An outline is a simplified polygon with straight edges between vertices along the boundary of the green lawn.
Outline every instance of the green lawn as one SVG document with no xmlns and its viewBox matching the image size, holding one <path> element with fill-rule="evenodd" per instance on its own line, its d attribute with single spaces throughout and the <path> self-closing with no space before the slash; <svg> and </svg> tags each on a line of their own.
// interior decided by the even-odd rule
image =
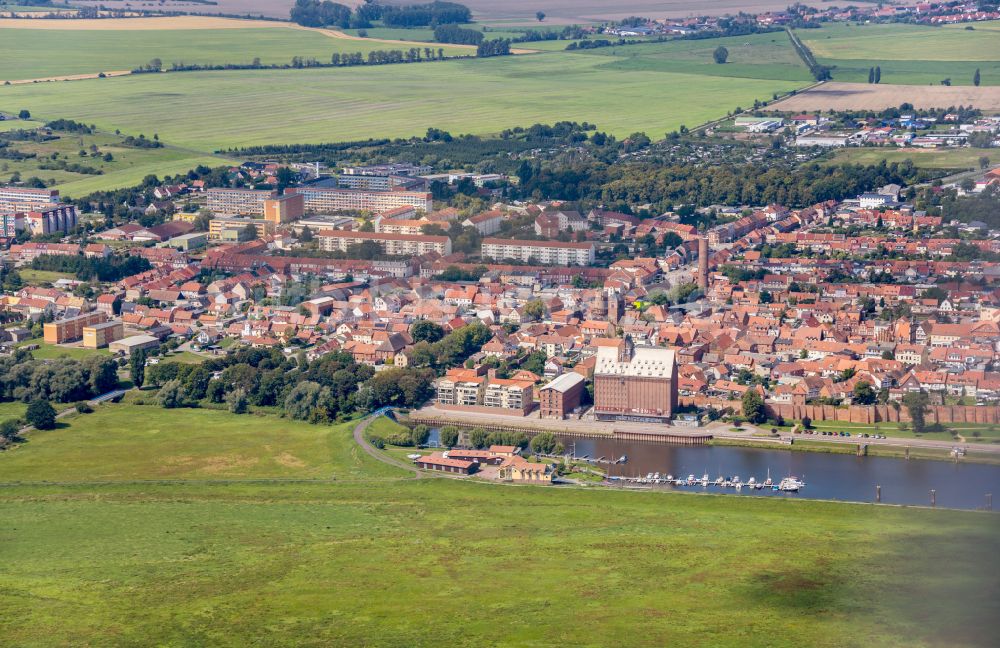
<svg viewBox="0 0 1000 648">
<path fill-rule="evenodd" d="M 522 56 L 370 68 L 216 72 L 150 75 L 60 83 L 0 87 L 0 109 L 25 107 L 42 116 L 75 118 L 111 131 L 116 127 L 132 134 L 156 129 L 164 142 L 205 152 L 220 148 L 255 144 L 328 141 L 422 134 L 431 126 L 458 132 L 493 133 L 508 127 L 561 120 L 588 121 L 620 136 L 642 129 L 655 138 L 684 124 L 692 125 L 716 118 L 738 105 L 744 106 L 803 85 L 802 81 L 765 80 L 674 73 L 655 70 L 621 70 L 608 66 L 608 57 L 556 52 Z M 280 106 L 280 118 L 260 118 Z"/>
<path fill-rule="evenodd" d="M 0 422 L 12 419 L 19 419 L 24 416 L 26 409 L 26 404 L 19 401 L 12 401 L 10 402 L 0 402 Z"/>
<path fill-rule="evenodd" d="M 984 156 L 1000 162 L 1000 155 L 991 155 L 991 151 L 971 148 L 937 149 L 933 150 L 913 149 L 902 150 L 890 147 L 880 147 L 878 148 L 844 148 L 833 153 L 829 161 L 833 164 L 846 163 L 872 165 L 884 160 L 888 163 L 909 160 L 918 167 L 933 169 L 979 169 L 979 159 Z"/>
<path fill-rule="evenodd" d="M 76 359 L 82 359 L 94 355 L 111 355 L 110 351 L 106 348 L 100 349 L 90 349 L 77 346 L 54 345 L 46 343 L 40 338 L 36 338 L 20 343 L 16 346 L 38 345 L 38 349 L 33 350 L 32 354 L 35 359 L 55 359 L 65 357 Z"/>
<path fill-rule="evenodd" d="M 18 269 L 18 273 L 23 281 L 27 284 L 34 285 L 38 285 L 44 283 L 53 283 L 61 279 L 75 279 L 75 275 L 69 273 L 65 273 L 54 271 L 36 270 L 28 268 L 29 269 Z"/>
<path fill-rule="evenodd" d="M 870 646 L 993 646 L 993 621 L 999 612 L 997 521 L 994 515 L 790 500 L 493 485 L 442 479 L 395 479 L 409 474 L 375 462 L 352 444 L 349 424 L 329 427 L 214 411 L 111 405 L 50 432 L 32 432 L 28 442 L 0 455 L 2 482 L 32 482 L 0 488 L 0 624 L 10 645 L 387 645 Z M 242 479 L 332 478 L 333 482 L 284 484 Z M 169 479 L 176 483 L 128 483 Z"/>
<path fill-rule="evenodd" d="M 263 64 L 288 64 L 294 56 L 317 59 L 328 64 L 333 53 L 367 53 L 374 50 L 401 49 L 402 45 L 369 40 L 358 41 L 329 37 L 321 33 L 290 28 L 271 28 L 164 30 L 52 30 L 0 28 L 0 80 L 34 79 L 68 75 L 133 69 L 158 57 L 167 69 L 173 63 L 202 64 L 248 64 L 258 57 Z M 468 49 L 443 46 L 447 55 L 468 54 Z M 17 56 L 31 50 L 32 56 Z"/>
<path fill-rule="evenodd" d="M 869 67 L 881 66 L 881 83 L 886 84 L 937 84 L 941 79 L 950 78 L 953 85 L 972 85 L 974 70 L 981 69 L 981 85 L 1000 85 L 1000 40 L 992 30 L 975 28 L 971 30 L 900 24 L 857 25 L 837 24 L 818 29 L 800 30 L 796 32 L 822 64 L 834 67 L 833 76 L 836 81 L 867 82 Z"/>
</svg>

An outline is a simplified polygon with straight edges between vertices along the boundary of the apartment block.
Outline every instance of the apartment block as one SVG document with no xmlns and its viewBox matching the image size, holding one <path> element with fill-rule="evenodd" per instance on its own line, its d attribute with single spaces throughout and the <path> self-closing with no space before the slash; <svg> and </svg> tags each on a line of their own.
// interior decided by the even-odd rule
<svg viewBox="0 0 1000 648">
<path fill-rule="evenodd" d="M 124 329 L 122 321 L 109 321 L 82 328 L 83 345 L 85 348 L 94 349 L 103 348 L 116 341 L 124 338 Z"/>
<path fill-rule="evenodd" d="M 206 207 L 215 214 L 233 216 L 239 215 L 258 216 L 265 216 L 265 201 L 274 198 L 273 191 L 266 190 L 213 188 L 206 192 L 207 202 Z"/>
<path fill-rule="evenodd" d="M 431 194 L 426 192 L 404 191 L 369 191 L 313 186 L 290 188 L 286 193 L 302 195 L 305 201 L 304 205 L 306 212 L 319 213 L 328 213 L 342 211 L 362 211 L 378 213 L 401 207 L 410 206 L 417 210 L 429 212 L 434 208 Z"/>
<path fill-rule="evenodd" d="M 253 225 L 256 231 L 256 238 L 262 238 L 274 233 L 275 227 L 273 222 L 262 219 L 240 218 L 214 218 L 209 221 L 209 238 L 213 240 L 219 240 L 236 241 L 241 230 L 245 229 L 247 225 Z"/>
<path fill-rule="evenodd" d="M 508 240 L 504 239 L 488 238 L 482 241 L 482 257 L 500 262 L 509 259 L 528 264 L 557 265 L 569 266 L 574 265 L 584 266 L 592 264 L 595 259 L 595 247 L 593 243 L 586 242 L 576 243 L 568 243 L 549 241 Z"/>
<path fill-rule="evenodd" d="M 43 340 L 49 344 L 59 344 L 82 339 L 85 327 L 90 327 L 104 322 L 108 319 L 103 312 L 93 311 L 73 317 L 44 324 L 43 329 Z"/>
<path fill-rule="evenodd" d="M 59 203 L 59 190 L 18 187 L 0 186 L 0 213 L 24 212 L 42 208 Z"/>
<path fill-rule="evenodd" d="M 263 203 L 263 216 L 265 220 L 274 224 L 278 225 L 295 221 L 303 217 L 304 213 L 304 200 L 302 195 L 296 194 L 286 194 L 265 199 Z"/>
<path fill-rule="evenodd" d="M 436 386 L 437 406 L 444 409 L 487 412 L 499 410 L 524 416 L 533 410 L 535 405 L 533 393 L 534 384 L 531 380 L 499 379 L 491 375 L 485 376 L 473 369 L 455 368 L 448 371 L 445 376 L 438 380 Z"/>
<path fill-rule="evenodd" d="M 415 256 L 433 252 L 446 256 L 452 252 L 450 239 L 446 236 L 431 236 L 333 230 L 323 230 L 316 235 L 320 248 L 325 251 L 347 251 L 350 246 L 369 241 L 377 243 L 381 246 L 387 255 L 398 256 Z"/>
</svg>

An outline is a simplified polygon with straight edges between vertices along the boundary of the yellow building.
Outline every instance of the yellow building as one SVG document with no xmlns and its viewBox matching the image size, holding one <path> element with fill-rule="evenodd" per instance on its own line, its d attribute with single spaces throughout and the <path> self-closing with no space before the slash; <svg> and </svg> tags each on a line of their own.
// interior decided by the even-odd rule
<svg viewBox="0 0 1000 648">
<path fill-rule="evenodd" d="M 124 338 L 124 328 L 121 321 L 110 321 L 91 326 L 83 327 L 83 347 L 90 349 L 96 349 L 103 348 L 116 341 Z"/>
<path fill-rule="evenodd" d="M 209 238 L 215 240 L 236 240 L 238 232 L 243 229 L 248 225 L 255 226 L 257 238 L 262 238 L 274 233 L 275 227 L 274 223 L 261 219 L 235 218 L 214 218 L 209 223 Z"/>
<path fill-rule="evenodd" d="M 199 214 L 196 212 L 176 212 L 173 216 L 173 220 L 178 221 L 182 221 L 192 223 L 198 218 Z"/>
<path fill-rule="evenodd" d="M 263 206 L 264 218 L 267 221 L 275 225 L 279 225 L 297 220 L 303 217 L 304 213 L 304 197 L 299 194 L 286 194 L 264 200 Z"/>
</svg>

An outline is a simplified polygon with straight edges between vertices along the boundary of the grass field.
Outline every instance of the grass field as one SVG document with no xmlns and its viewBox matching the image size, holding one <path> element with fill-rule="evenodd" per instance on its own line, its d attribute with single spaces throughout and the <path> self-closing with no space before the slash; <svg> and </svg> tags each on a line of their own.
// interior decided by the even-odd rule
<svg viewBox="0 0 1000 648">
<path fill-rule="evenodd" d="M 0 182 L 7 181 L 10 175 L 17 171 L 24 178 L 38 176 L 67 196 L 78 197 L 97 190 L 118 188 L 138 184 L 146 175 L 153 174 L 160 177 L 184 172 L 199 165 L 218 166 L 231 163 L 229 159 L 200 152 L 168 146 L 154 149 L 135 148 L 122 145 L 123 137 L 109 132 L 100 132 L 89 135 L 56 132 L 59 139 L 45 142 L 12 141 L 10 147 L 24 153 L 35 154 L 35 158 L 20 160 L 0 160 Z M 75 163 L 102 170 L 102 175 L 88 174 L 58 169 L 40 169 L 40 163 L 51 163 L 53 153 L 68 163 Z M 1 123 L 19 124 L 26 129 L 41 124 L 15 121 Z M 150 138 L 154 132 L 148 123 L 141 132 Z M 90 156 L 91 146 L 97 146 L 101 156 Z M 113 161 L 105 162 L 102 156 L 106 153 L 112 153 Z M 85 157 L 78 156 L 81 149 L 89 154 Z"/>
<path fill-rule="evenodd" d="M 849 163 L 869 165 L 884 160 L 889 163 L 910 160 L 918 167 L 933 169 L 979 169 L 979 158 L 985 156 L 1000 163 L 1000 155 L 996 154 L 991 155 L 991 151 L 971 148 L 941 149 L 940 150 L 881 148 L 847 148 L 836 151 L 828 161 L 833 164 Z"/>
<path fill-rule="evenodd" d="M 38 345 L 38 348 L 32 351 L 32 354 L 35 359 L 47 360 L 65 357 L 75 359 L 82 359 L 94 355 L 112 355 L 108 349 L 89 349 L 79 346 L 52 345 L 45 342 L 40 338 L 36 338 L 20 343 L 16 346 Z"/>
<path fill-rule="evenodd" d="M 106 128 L 137 132 L 156 126 L 164 142 L 201 151 L 248 144 L 329 141 L 422 134 L 431 126 L 458 132 L 496 132 L 508 127 L 561 120 L 588 121 L 621 136 L 641 129 L 655 138 L 683 124 L 692 125 L 715 118 L 738 105 L 743 106 L 801 86 L 802 82 L 701 76 L 648 70 L 630 71 L 604 67 L 608 57 L 568 53 L 549 53 L 497 59 L 452 61 L 405 66 L 405 76 L 397 65 L 363 69 L 213 72 L 137 76 L 66 83 L 0 87 L 0 109 L 26 107 L 39 115 L 74 118 Z M 280 119 L 259 118 L 280 105 Z"/>
<path fill-rule="evenodd" d="M 371 459 L 354 446 L 345 426 L 337 428 L 322 427 L 266 416 L 234 416 L 225 411 L 207 410 L 166 410 L 152 406 L 104 405 L 95 414 L 77 417 L 67 428 L 29 434 L 29 441 L 0 456 L 0 481 L 121 481 L 151 479 L 270 479 L 287 478 L 320 479 L 395 476 L 395 470 Z"/>
<path fill-rule="evenodd" d="M 54 271 L 36 270 L 28 268 L 26 269 L 18 269 L 18 273 L 23 281 L 27 284 L 32 285 L 38 285 L 44 283 L 53 283 L 61 279 L 75 279 L 75 275 Z"/>
<path fill-rule="evenodd" d="M 249 64 L 257 56 L 263 64 L 288 64 L 294 56 L 317 59 L 328 64 L 333 53 L 367 53 L 374 50 L 401 49 L 401 45 L 383 43 L 377 40 L 350 40 L 326 36 L 318 32 L 280 27 L 276 28 L 161 30 L 101 30 L 85 31 L 0 28 L 0 80 L 30 79 L 117 70 L 129 70 L 148 63 L 152 58 L 160 58 L 168 69 L 172 63 L 203 64 Z M 443 46 L 435 46 L 445 48 L 446 55 L 468 54 L 468 50 Z M 36 53 L 29 57 L 16 55 L 27 50 Z"/>
<path fill-rule="evenodd" d="M 601 68 L 608 70 L 674 72 L 694 75 L 717 76 L 759 79 L 770 79 L 799 82 L 803 85 L 811 81 L 812 77 L 795 52 L 786 33 L 773 33 L 696 41 L 678 41 L 585 50 L 585 55 L 612 58 Z M 713 59 L 713 51 L 720 46 L 726 47 L 730 55 L 726 64 L 716 64 Z"/>
<path fill-rule="evenodd" d="M 949 77 L 954 85 L 971 85 L 975 69 L 981 69 L 981 85 L 1000 85 L 1000 40 L 992 30 L 975 27 L 972 31 L 961 29 L 898 24 L 861 25 L 837 24 L 818 29 L 800 30 L 796 32 L 823 65 L 836 66 L 832 74 L 837 81 L 867 82 L 869 67 L 881 66 L 881 84 L 936 84 Z"/>
<path fill-rule="evenodd" d="M 5 558 L 0 564 L 0 619 L 5 643 L 21 646 L 64 645 L 403 645 L 856 646 L 993 646 L 993 622 L 999 609 L 997 518 L 993 515 L 789 500 L 488 485 L 441 479 L 411 480 L 395 468 L 376 463 L 353 446 L 348 425 L 321 428 L 274 418 L 109 405 L 51 432 L 31 434 L 27 443 L 0 455 L 0 482 L 29 482 L 0 489 L 0 536 Z M 331 478 L 332 482 L 283 484 L 267 479 Z"/>
<path fill-rule="evenodd" d="M 12 401 L 10 402 L 4 402 L 0 403 L 0 422 L 1 422 L 11 419 L 18 419 L 22 418 L 26 410 L 26 404 L 19 401 Z"/>
</svg>

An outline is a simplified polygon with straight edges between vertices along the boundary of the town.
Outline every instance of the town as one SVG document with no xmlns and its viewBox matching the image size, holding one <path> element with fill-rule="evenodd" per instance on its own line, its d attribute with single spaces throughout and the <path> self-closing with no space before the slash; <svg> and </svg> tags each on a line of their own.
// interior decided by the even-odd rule
<svg viewBox="0 0 1000 648">
<path fill-rule="evenodd" d="M 946 208 L 918 209 L 904 198 L 914 191 L 892 183 L 849 198 L 792 209 L 778 204 L 711 208 L 715 220 L 698 228 L 678 210 L 644 216 L 557 201 L 504 201 L 505 175 L 435 174 L 430 167 L 398 163 L 336 169 L 332 174 L 316 165 L 249 162 L 212 175 L 243 187 L 217 187 L 202 179 L 147 188 L 148 204 L 137 203 L 113 220 L 105 205 L 64 203 L 56 189 L 0 187 L 0 211 L 7 243 L 3 343 L 7 353 L 44 349 L 43 357 L 107 350 L 122 368 L 142 359 L 147 387 L 176 390 L 154 365 L 181 352 L 193 363 L 230 356 L 240 349 L 273 350 L 287 358 L 345 357 L 399 383 L 408 369 L 428 383 L 419 395 L 391 395 L 377 404 L 413 408 L 412 419 L 433 426 L 493 427 L 531 433 L 566 430 L 565 420 L 595 436 L 629 433 L 667 436 L 766 432 L 790 442 L 802 434 L 847 435 L 850 424 L 872 426 L 866 445 L 904 428 L 919 433 L 949 429 L 960 444 L 978 441 L 979 428 L 962 437 L 950 424 L 1000 424 L 1000 372 L 996 371 L 1000 322 L 1000 228 L 995 221 L 951 218 Z M 957 195 L 985 198 L 1000 191 L 1000 170 L 988 166 L 949 189 Z M 433 199 L 445 187 L 464 184 L 482 211 Z M 463 336 L 463 352 L 443 357 L 434 345 L 455 334 Z M 448 468 L 457 457 L 418 460 L 424 468 Z M 289 385 L 279 397 L 293 400 L 301 395 Z M 223 370 L 210 377 L 230 392 Z"/>
</svg>

